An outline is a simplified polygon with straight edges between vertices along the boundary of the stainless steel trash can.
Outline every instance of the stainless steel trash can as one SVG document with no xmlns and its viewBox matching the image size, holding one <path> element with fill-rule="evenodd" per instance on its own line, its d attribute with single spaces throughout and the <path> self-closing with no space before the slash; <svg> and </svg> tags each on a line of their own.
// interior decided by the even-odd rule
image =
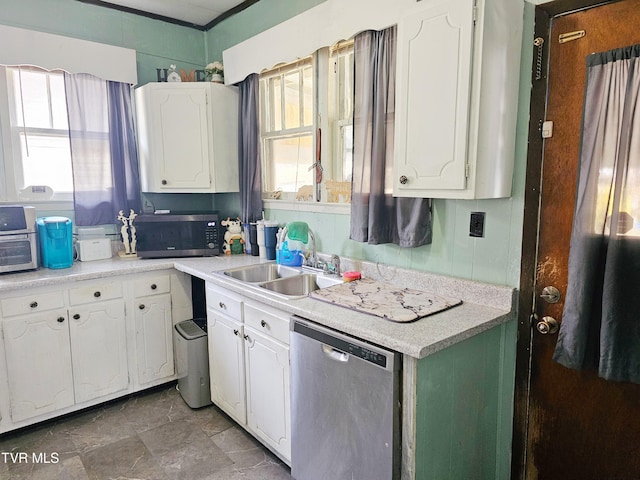
<svg viewBox="0 0 640 480">
<path fill-rule="evenodd" d="M 174 342 L 177 360 L 178 382 L 177 388 L 185 402 L 192 408 L 199 408 L 211 404 L 206 323 L 206 319 L 193 319 L 180 322 L 174 326 Z"/>
</svg>

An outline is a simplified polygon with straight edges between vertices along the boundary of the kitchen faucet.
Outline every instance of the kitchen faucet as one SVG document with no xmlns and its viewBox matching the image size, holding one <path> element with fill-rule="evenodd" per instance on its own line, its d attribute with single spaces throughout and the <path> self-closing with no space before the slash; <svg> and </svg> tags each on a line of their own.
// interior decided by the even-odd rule
<svg viewBox="0 0 640 480">
<path fill-rule="evenodd" d="M 314 268 L 318 268 L 318 264 L 315 235 L 311 229 L 312 228 L 308 228 L 309 242 L 311 249 L 311 254 L 306 261 L 308 266 Z M 288 226 L 286 225 L 282 228 L 279 240 L 279 244 L 282 245 L 286 238 L 288 231 Z"/>
</svg>

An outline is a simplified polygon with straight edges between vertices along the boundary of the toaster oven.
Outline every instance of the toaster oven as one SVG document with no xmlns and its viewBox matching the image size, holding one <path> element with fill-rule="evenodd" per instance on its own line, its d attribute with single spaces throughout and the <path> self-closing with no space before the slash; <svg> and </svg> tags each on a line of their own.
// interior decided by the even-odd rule
<svg viewBox="0 0 640 480">
<path fill-rule="evenodd" d="M 36 212 L 34 207 L 9 205 L 10 206 L 0 206 L 0 273 L 4 273 L 34 269 L 38 267 L 38 256 L 36 233 Z"/>
</svg>

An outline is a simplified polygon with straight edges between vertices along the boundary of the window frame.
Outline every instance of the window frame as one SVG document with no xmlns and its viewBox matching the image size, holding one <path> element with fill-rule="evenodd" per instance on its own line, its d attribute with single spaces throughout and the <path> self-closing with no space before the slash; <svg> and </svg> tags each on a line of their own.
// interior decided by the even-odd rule
<svg viewBox="0 0 640 480">
<path fill-rule="evenodd" d="M 16 68 L 27 68 L 41 71 L 47 74 L 62 74 L 61 70 L 47 70 L 42 68 L 29 66 L 0 66 L 0 125 L 8 127 L 1 129 L 0 162 L 0 171 L 5 172 L 0 184 L 0 203 L 35 203 L 44 208 L 48 205 L 57 210 L 73 210 L 73 191 L 54 191 L 52 195 L 35 193 L 31 195 L 22 193 L 19 185 L 24 185 L 21 133 L 28 133 L 26 135 L 59 138 L 66 138 L 69 142 L 69 130 L 56 128 L 26 127 L 17 125 L 17 105 L 14 105 L 14 94 L 16 87 L 13 82 L 13 75 L 10 70 Z M 49 96 L 49 112 L 51 112 L 51 96 Z"/>
<path fill-rule="evenodd" d="M 311 58 L 314 78 L 314 98 L 313 153 L 317 151 L 319 141 L 322 154 L 323 180 L 320 184 L 320 201 L 318 201 L 316 179 L 313 174 L 313 201 L 296 201 L 293 194 L 282 194 L 278 200 L 270 198 L 266 180 L 271 168 L 264 139 L 270 138 L 270 133 L 263 134 L 263 123 L 261 123 L 261 136 L 263 179 L 263 200 L 266 208 L 289 210 L 316 211 L 344 214 L 350 214 L 350 203 L 326 202 L 327 194 L 324 181 L 337 177 L 342 179 L 344 166 L 341 158 L 343 151 L 343 140 L 340 135 L 345 126 L 353 124 L 353 120 L 335 119 L 337 113 L 340 109 L 338 103 L 340 98 L 336 95 L 339 79 L 335 72 L 336 68 L 334 56 L 336 52 L 353 51 L 353 40 L 348 40 L 329 47 L 322 48 L 306 59 Z M 280 72 L 301 61 L 281 65 L 261 74 L 260 80 L 273 77 L 272 73 Z M 260 122 L 267 122 L 263 96 L 265 89 L 261 82 L 260 97 Z M 301 133 L 292 129 L 288 132 L 294 135 Z M 319 140 L 317 133 L 319 128 L 322 133 Z"/>
</svg>

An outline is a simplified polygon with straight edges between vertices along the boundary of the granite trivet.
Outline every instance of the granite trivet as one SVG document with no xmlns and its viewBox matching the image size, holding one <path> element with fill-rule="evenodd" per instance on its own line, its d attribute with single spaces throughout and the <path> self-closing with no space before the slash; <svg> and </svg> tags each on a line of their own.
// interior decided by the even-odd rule
<svg viewBox="0 0 640 480">
<path fill-rule="evenodd" d="M 419 319 L 462 304 L 461 300 L 449 298 L 418 290 L 400 287 L 368 279 L 363 279 L 331 286 L 311 292 L 308 297 L 343 307 L 384 318 L 396 322 L 411 322 Z"/>
</svg>

